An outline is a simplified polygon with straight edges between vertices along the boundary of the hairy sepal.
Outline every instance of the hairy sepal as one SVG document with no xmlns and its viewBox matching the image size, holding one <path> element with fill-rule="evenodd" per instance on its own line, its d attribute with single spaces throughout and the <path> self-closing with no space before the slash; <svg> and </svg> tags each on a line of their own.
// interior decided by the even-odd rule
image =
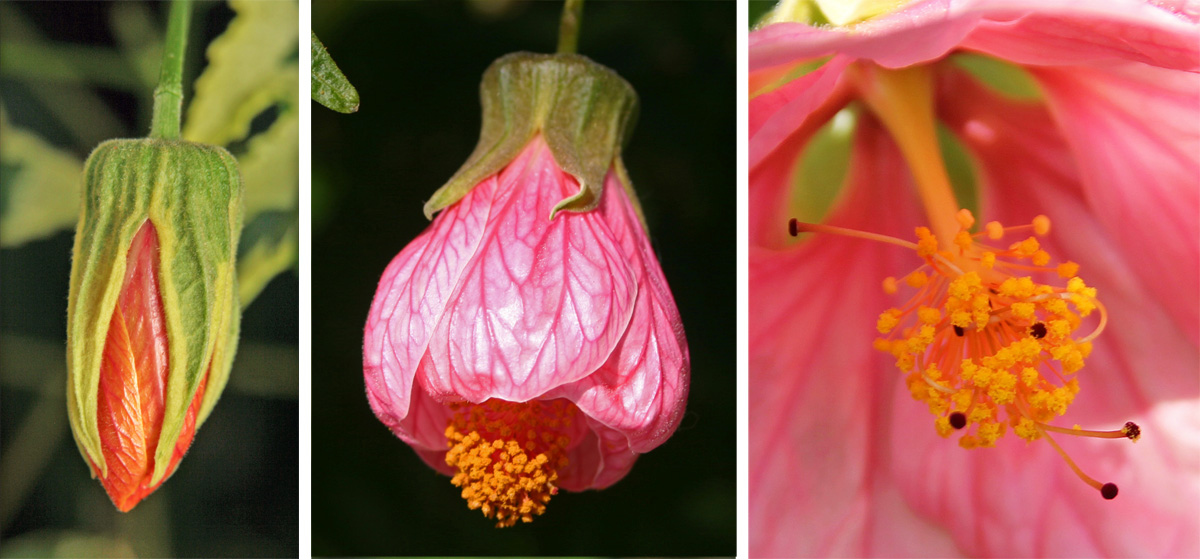
<svg viewBox="0 0 1200 559">
<path fill-rule="evenodd" d="M 480 87 L 483 118 L 480 140 L 472 154 L 455 175 L 433 195 L 423 208 L 427 218 L 460 200 L 468 191 L 513 161 L 536 134 L 542 134 L 559 166 L 574 177 L 579 185 L 577 191 L 559 199 L 547 215 L 551 220 L 560 211 L 584 212 L 595 208 L 599 202 L 606 175 L 632 131 L 637 111 L 637 97 L 631 85 L 613 71 L 582 56 L 571 54 L 547 55 L 521 52 L 499 58 L 486 70 Z"/>
<path fill-rule="evenodd" d="M 197 426 L 209 413 L 228 377 L 240 319 L 236 301 L 236 248 L 242 220 L 242 185 L 235 159 L 222 148 L 189 142 L 148 139 L 107 141 L 96 148 L 85 165 L 83 204 L 74 247 L 68 311 L 68 405 L 70 422 L 82 454 L 106 476 L 108 471 L 101 448 L 97 417 L 99 377 L 109 325 L 120 294 L 130 244 L 141 225 L 149 219 L 158 235 L 160 249 L 158 275 L 167 332 L 169 368 L 162 427 L 155 454 L 155 467 L 151 483 L 158 484 L 166 474 L 191 402 L 206 372 L 210 375 Z"/>
</svg>

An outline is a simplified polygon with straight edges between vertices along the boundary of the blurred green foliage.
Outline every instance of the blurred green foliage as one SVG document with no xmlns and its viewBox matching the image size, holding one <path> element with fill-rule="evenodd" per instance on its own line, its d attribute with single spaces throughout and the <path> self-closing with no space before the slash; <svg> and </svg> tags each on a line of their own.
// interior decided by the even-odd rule
<svg viewBox="0 0 1200 559">
<path fill-rule="evenodd" d="M 312 548 L 315 555 L 476 555 L 733 556 L 736 537 L 736 120 L 736 4 L 732 2 L 587 2 L 583 14 L 578 52 L 616 71 L 632 84 L 640 97 L 640 117 L 623 156 L 646 213 L 651 237 L 682 315 L 691 351 L 692 381 L 688 410 L 677 433 L 662 446 L 641 457 L 629 475 L 607 490 L 559 494 L 532 524 L 499 530 L 477 511 L 470 511 L 448 478 L 434 472 L 372 415 L 364 394 L 361 353 L 363 326 L 379 277 L 390 260 L 427 225 L 421 206 L 468 158 L 480 134 L 479 80 L 491 61 L 513 51 L 554 52 L 557 39 L 561 2 L 313 2 L 313 29 L 362 98 L 358 113 L 343 116 L 313 104 L 313 275 Z"/>
<path fill-rule="evenodd" d="M 245 76 L 219 77 L 254 59 L 265 81 L 245 90 L 258 104 L 243 102 L 185 117 L 185 137 L 224 144 L 241 161 L 248 205 L 239 266 L 244 304 L 265 288 L 243 316 L 242 336 L 229 387 L 173 477 L 129 514 L 117 512 L 72 443 L 65 410 L 65 322 L 72 233 L 78 214 L 81 164 L 95 144 L 110 138 L 146 136 L 161 55 L 167 5 L 150 2 L 70 3 L 0 3 L 0 103 L 3 107 L 0 152 L 0 373 L 0 554 L 6 556 L 114 557 L 119 556 L 295 556 L 298 552 L 297 441 L 297 282 L 294 274 L 277 275 L 294 265 L 297 191 L 297 5 L 278 1 L 264 17 L 255 3 L 196 2 L 184 71 L 185 104 L 216 105 L 232 91 L 219 82 Z M 236 131 L 216 140 L 188 130 L 201 121 Z M 259 41 L 271 39 L 276 49 L 268 52 Z M 209 75 L 210 91 L 198 80 Z M 224 36 L 223 50 L 213 39 Z"/>
</svg>

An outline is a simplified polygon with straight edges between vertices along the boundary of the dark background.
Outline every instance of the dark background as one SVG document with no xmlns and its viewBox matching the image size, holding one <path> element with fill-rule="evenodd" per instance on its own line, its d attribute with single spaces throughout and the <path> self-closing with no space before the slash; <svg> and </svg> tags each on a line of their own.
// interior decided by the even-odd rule
<svg viewBox="0 0 1200 559">
<path fill-rule="evenodd" d="M 688 410 L 679 430 L 667 443 L 642 457 L 626 478 L 607 490 L 559 494 L 532 524 L 499 530 L 477 511 L 469 511 L 448 477 L 435 473 L 373 416 L 365 398 L 361 354 L 363 324 L 381 273 L 398 251 L 428 225 L 421 204 L 466 160 L 479 136 L 478 80 L 492 60 L 513 51 L 554 52 L 561 2 L 519 2 L 492 16 L 480 13 L 476 3 L 443 2 L 385 3 L 316 1 L 313 10 L 313 28 L 362 97 L 360 112 L 344 116 L 313 103 L 313 285 L 312 536 L 314 555 L 734 555 L 736 535 L 735 292 L 736 124 L 736 4 L 732 2 L 589 2 L 585 5 L 578 52 L 615 70 L 632 84 L 640 96 L 640 119 L 623 156 L 646 213 L 652 240 L 682 315 L 691 352 L 692 382 Z"/>
<path fill-rule="evenodd" d="M 243 314 L 241 338 L 230 383 L 174 475 L 129 514 L 117 511 L 79 453 L 70 432 L 65 403 L 65 333 L 73 227 L 47 238 L 0 251 L 0 455 L 0 552 L 5 556 L 174 556 L 193 557 L 298 555 L 298 412 L 297 399 L 298 282 L 294 271 L 277 276 Z M 114 70 L 128 87 L 0 74 L 0 97 L 12 125 L 31 130 L 83 160 L 94 146 L 78 136 L 104 138 L 148 135 L 153 85 L 129 84 L 132 65 L 124 69 L 110 27 L 115 12 L 112 3 L 5 3 L 0 6 L 0 38 L 113 53 Z M 191 83 L 203 68 L 205 45 L 224 30 L 234 14 L 223 4 L 200 2 L 195 6 L 185 70 L 185 105 L 191 97 Z M 48 104 L 98 96 L 103 113 L 73 124 L 78 133 L 70 134 Z M 167 4 L 145 3 L 121 8 L 145 11 L 157 26 L 149 42 L 161 42 Z"/>
</svg>

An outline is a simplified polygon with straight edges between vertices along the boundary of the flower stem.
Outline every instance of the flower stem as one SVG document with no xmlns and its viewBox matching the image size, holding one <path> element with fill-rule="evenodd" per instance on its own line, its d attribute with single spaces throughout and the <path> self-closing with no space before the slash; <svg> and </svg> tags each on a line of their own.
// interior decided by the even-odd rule
<svg viewBox="0 0 1200 559">
<path fill-rule="evenodd" d="M 583 0 L 566 0 L 564 4 L 560 26 L 560 30 L 557 51 L 558 54 L 573 54 L 577 52 L 578 35 L 582 16 Z"/>
<path fill-rule="evenodd" d="M 924 204 L 931 228 L 941 247 L 950 247 L 959 228 L 956 216 L 959 206 L 952 189 L 942 158 L 937 136 L 933 104 L 933 85 L 930 67 L 920 65 L 897 70 L 890 70 L 877 67 L 865 67 L 858 75 L 859 86 L 868 106 L 882 122 L 897 144 L 912 173 L 920 197 Z"/>
<path fill-rule="evenodd" d="M 179 139 L 180 133 L 182 96 L 182 70 L 191 10 L 191 0 L 172 0 L 169 13 L 167 32 L 164 48 L 160 78 L 154 93 L 154 103 L 150 137 L 170 140 Z"/>
</svg>

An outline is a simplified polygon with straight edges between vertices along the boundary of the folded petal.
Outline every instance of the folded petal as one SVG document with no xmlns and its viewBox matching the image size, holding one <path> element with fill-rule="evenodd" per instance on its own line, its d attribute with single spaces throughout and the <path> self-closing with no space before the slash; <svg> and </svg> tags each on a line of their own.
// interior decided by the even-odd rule
<svg viewBox="0 0 1200 559">
<path fill-rule="evenodd" d="M 1200 28 L 1196 24 L 1196 15 L 1179 8 L 1142 0 L 1106 0 L 1102 2 L 1081 2 L 1069 0 L 976 0 L 971 9 L 984 16 L 979 25 L 961 44 L 960 48 L 983 52 L 1014 63 L 1035 66 L 1099 64 L 1120 61 L 1139 62 L 1158 67 L 1189 71 L 1200 70 Z"/>
<path fill-rule="evenodd" d="M 975 50 L 1017 63 L 1037 66 L 1091 64 L 1119 61 L 1135 61 L 1161 67 L 1191 71 L 1200 69 L 1199 32 L 1195 7 L 1137 0 L 1116 0 L 1101 2 L 1080 2 L 1072 0 L 927 0 L 909 4 L 893 12 L 851 26 L 818 28 L 799 23 L 777 23 L 753 32 L 749 39 L 750 71 L 831 54 L 869 60 L 890 69 L 929 62 L 957 49 Z"/>
<path fill-rule="evenodd" d="M 756 96 L 750 102 L 749 130 L 750 167 L 755 168 L 768 157 L 798 129 L 804 128 L 810 134 L 829 120 L 830 116 L 848 102 L 847 91 L 838 89 L 840 78 L 851 59 L 839 56 L 834 58 L 819 68 L 773 91 Z"/>
<path fill-rule="evenodd" d="M 428 228 L 396 256 L 385 270 L 368 316 L 364 340 L 364 368 L 368 400 L 374 412 L 400 438 L 411 444 L 415 443 L 414 430 L 401 426 L 408 416 L 418 367 L 426 355 L 430 337 L 457 283 L 482 238 L 486 213 L 466 211 L 463 203 L 448 209 L 437 217 L 438 226 Z M 445 428 L 444 421 L 436 430 L 437 438 L 444 440 L 442 432 Z M 480 205 L 487 205 L 487 198 L 480 198 Z"/>
<path fill-rule="evenodd" d="M 565 397 L 573 401 L 587 416 L 621 435 L 626 452 L 645 453 L 661 444 L 674 432 L 681 419 L 688 392 L 690 364 L 682 323 L 664 276 L 630 200 L 615 172 L 609 172 L 599 213 L 604 217 L 613 236 L 629 259 L 630 269 L 636 274 L 637 298 L 631 320 L 623 336 L 606 361 L 594 374 L 550 393 L 546 398 Z"/>
<path fill-rule="evenodd" d="M 868 59 L 888 68 L 903 67 L 940 58 L 956 47 L 977 24 L 981 15 L 970 10 L 970 5 L 950 0 L 924 0 L 909 4 L 902 9 L 847 27 L 818 28 L 799 23 L 779 23 L 763 27 L 749 35 L 749 68 L 751 72 L 796 60 L 837 53 L 855 58 Z"/>
</svg>

